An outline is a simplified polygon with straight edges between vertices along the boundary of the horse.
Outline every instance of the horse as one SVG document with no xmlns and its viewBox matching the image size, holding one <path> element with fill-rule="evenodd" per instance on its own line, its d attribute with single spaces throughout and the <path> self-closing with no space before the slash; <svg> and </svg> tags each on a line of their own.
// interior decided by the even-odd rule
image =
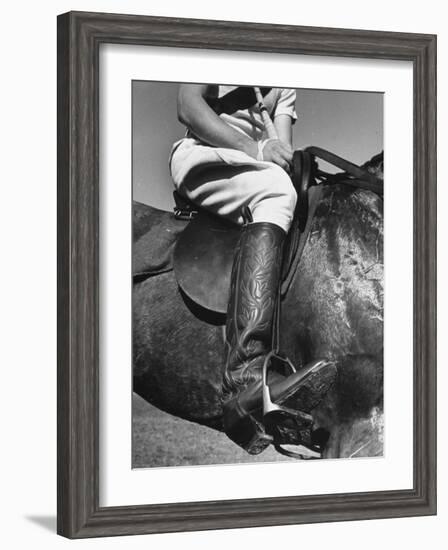
<svg viewBox="0 0 448 550">
<path fill-rule="evenodd" d="M 280 325 L 281 348 L 298 369 L 313 359 L 324 357 L 334 361 L 338 371 L 337 381 L 322 401 L 312 412 L 315 430 L 324 445 L 321 458 L 381 456 L 383 451 L 383 199 L 373 192 L 343 184 L 324 186 L 299 263 L 286 296 L 282 299 Z M 156 275 L 134 279 L 133 291 L 133 388 L 136 393 L 153 405 L 170 414 L 222 431 L 221 384 L 224 366 L 225 316 L 203 309 L 189 299 L 179 287 L 171 268 L 166 261 Z M 170 237 L 174 243 L 178 230 L 172 214 L 147 206 L 139 206 L 134 227 L 134 239 L 145 237 L 151 241 Z M 382 178 L 383 162 L 381 153 L 363 165 L 364 169 Z"/>
</svg>

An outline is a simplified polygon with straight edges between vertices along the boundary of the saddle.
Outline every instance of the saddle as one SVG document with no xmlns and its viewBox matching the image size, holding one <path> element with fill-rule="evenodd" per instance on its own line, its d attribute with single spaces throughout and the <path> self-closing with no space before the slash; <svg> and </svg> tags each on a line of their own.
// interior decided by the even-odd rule
<svg viewBox="0 0 448 550">
<path fill-rule="evenodd" d="M 178 285 L 191 300 L 200 306 L 215 313 L 226 314 L 230 287 L 230 280 L 235 248 L 239 238 L 240 226 L 201 209 L 174 191 L 175 206 L 174 215 L 178 220 L 189 220 L 188 224 L 177 240 L 173 255 L 173 266 Z M 358 166 L 316 146 L 294 151 L 291 178 L 298 196 L 297 205 L 292 225 L 287 237 L 282 274 L 282 297 L 286 294 L 299 263 L 323 189 L 323 184 L 342 183 L 370 190 L 382 195 L 383 185 L 382 180 Z M 324 159 L 345 171 L 339 174 L 329 174 L 319 169 L 315 157 Z"/>
</svg>

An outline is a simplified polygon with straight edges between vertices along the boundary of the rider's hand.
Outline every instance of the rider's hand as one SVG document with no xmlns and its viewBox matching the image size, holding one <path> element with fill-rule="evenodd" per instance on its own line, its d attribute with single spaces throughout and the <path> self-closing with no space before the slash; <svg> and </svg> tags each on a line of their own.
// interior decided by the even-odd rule
<svg viewBox="0 0 448 550">
<path fill-rule="evenodd" d="M 293 156 L 293 152 L 292 148 L 277 138 L 273 140 L 269 140 L 264 146 L 263 151 L 263 160 L 266 161 L 273 162 L 281 167 L 289 174 Z"/>
</svg>

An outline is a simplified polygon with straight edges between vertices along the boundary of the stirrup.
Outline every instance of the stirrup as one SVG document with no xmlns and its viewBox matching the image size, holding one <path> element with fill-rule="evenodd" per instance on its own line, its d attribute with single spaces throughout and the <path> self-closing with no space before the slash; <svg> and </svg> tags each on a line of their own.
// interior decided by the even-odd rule
<svg viewBox="0 0 448 550">
<path fill-rule="evenodd" d="M 300 421 L 310 426 L 312 423 L 312 418 L 309 414 L 283 406 L 273 402 L 271 398 L 270 389 L 267 380 L 268 369 L 272 366 L 272 360 L 275 359 L 286 365 L 293 373 L 298 372 L 288 357 L 281 354 L 277 351 L 273 350 L 267 354 L 263 364 L 262 378 L 263 425 L 270 424 L 275 417 L 282 417 L 286 419 L 292 419 L 296 424 Z M 313 444 L 311 440 L 310 431 L 307 427 L 305 433 L 300 433 L 301 445 L 314 453 L 318 453 L 318 456 L 308 456 L 301 453 L 284 448 L 280 443 L 273 441 L 273 445 L 277 452 L 288 457 L 302 459 L 307 459 L 320 458 L 320 454 L 322 450 L 319 446 Z"/>
<path fill-rule="evenodd" d="M 272 359 L 276 359 L 287 365 L 291 371 L 291 373 L 295 373 L 296 369 L 288 357 L 282 355 L 278 352 L 273 350 L 266 355 L 263 365 L 262 374 L 262 387 L 263 409 L 263 418 L 275 411 L 281 411 L 285 408 L 273 402 L 271 398 L 269 386 L 267 382 L 267 375 L 269 367 L 272 365 Z"/>
</svg>

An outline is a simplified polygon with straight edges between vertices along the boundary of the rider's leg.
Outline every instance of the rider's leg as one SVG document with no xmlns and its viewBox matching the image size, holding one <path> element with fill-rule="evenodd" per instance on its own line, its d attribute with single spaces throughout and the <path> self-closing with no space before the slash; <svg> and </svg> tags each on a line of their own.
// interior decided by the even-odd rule
<svg viewBox="0 0 448 550">
<path fill-rule="evenodd" d="M 252 454 L 261 453 L 271 442 L 284 443 L 297 443 L 296 428 L 288 432 L 286 424 L 282 426 L 284 417 L 278 415 L 266 425 L 267 418 L 263 418 L 262 372 L 264 363 L 273 345 L 274 318 L 280 291 L 283 245 L 286 234 L 282 228 L 273 223 L 260 221 L 247 224 L 242 228 L 233 266 L 226 327 L 226 345 L 227 353 L 223 384 L 223 418 L 225 432 L 232 440 Z M 270 396 L 276 405 L 283 405 L 287 401 L 290 408 L 308 414 L 322 399 L 334 381 L 336 369 L 332 363 L 324 361 L 314 361 L 295 373 L 287 376 L 276 373 L 269 379 Z M 306 427 L 311 429 L 311 419 L 305 414 L 298 418 L 299 428 L 303 428 L 302 422 L 306 420 Z"/>
<path fill-rule="evenodd" d="M 224 429 L 230 438 L 249 452 L 254 454 L 261 451 L 273 441 L 272 433 L 267 433 L 263 424 L 261 379 L 264 360 L 272 348 L 274 316 L 279 298 L 280 279 L 284 240 L 293 217 L 296 200 L 296 193 L 289 177 L 281 168 L 273 164 L 265 164 L 263 168 L 225 166 L 195 174 L 184 192 L 190 199 L 215 213 L 239 223 L 243 221 L 241 215 L 243 207 L 249 206 L 254 221 L 243 226 L 235 256 L 232 273 L 226 328 L 226 362 L 223 380 L 223 411 Z M 309 365 L 297 373 L 287 377 L 275 373 L 270 382 L 271 398 L 277 403 L 294 401 L 294 408 L 307 412 L 318 403 L 334 380 L 334 366 L 327 362 L 319 361 Z"/>
<path fill-rule="evenodd" d="M 190 173 L 178 188 L 178 192 L 184 195 L 197 205 L 218 215 L 242 225 L 244 220 L 242 214 L 244 206 L 250 208 L 254 221 L 263 221 L 270 222 L 281 227 L 284 231 L 288 232 L 294 213 L 297 197 L 296 193 L 289 176 L 283 169 L 273 163 L 261 162 L 256 165 L 219 165 L 203 167 Z"/>
</svg>

